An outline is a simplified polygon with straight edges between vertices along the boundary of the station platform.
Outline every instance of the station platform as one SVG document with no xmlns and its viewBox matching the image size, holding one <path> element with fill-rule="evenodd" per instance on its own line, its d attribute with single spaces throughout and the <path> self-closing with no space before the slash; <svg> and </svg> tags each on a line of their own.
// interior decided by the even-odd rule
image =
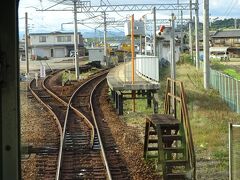
<svg viewBox="0 0 240 180">
<path fill-rule="evenodd" d="M 134 84 L 132 81 L 132 66 L 131 62 L 126 62 L 128 63 L 124 63 L 120 64 L 112 69 L 110 71 L 107 76 L 107 81 L 110 88 L 114 91 L 118 91 L 137 90 L 157 90 L 160 88 L 160 84 L 158 82 L 150 80 L 141 76 L 137 74 L 135 70 L 134 71 Z"/>
</svg>

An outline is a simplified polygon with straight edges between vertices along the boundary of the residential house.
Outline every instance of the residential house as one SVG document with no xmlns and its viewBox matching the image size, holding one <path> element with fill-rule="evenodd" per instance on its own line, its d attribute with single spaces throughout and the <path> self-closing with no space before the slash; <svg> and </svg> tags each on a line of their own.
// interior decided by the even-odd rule
<svg viewBox="0 0 240 180">
<path fill-rule="evenodd" d="M 48 33 L 33 33 L 29 34 L 30 40 L 30 44 L 32 59 L 45 58 L 57 58 L 66 57 L 70 56 L 70 51 L 75 49 L 74 48 L 74 33 L 70 32 L 52 32 Z M 83 39 L 81 33 L 78 33 L 78 39 L 79 43 L 78 44 L 78 48 L 80 49 L 79 53 L 80 55 L 84 53 L 80 50 L 84 47 Z"/>
<path fill-rule="evenodd" d="M 227 49 L 230 57 L 240 57 L 240 29 L 234 29 L 232 30 L 228 30 L 218 31 L 211 36 L 211 42 L 213 47 L 228 47 Z"/>
<path fill-rule="evenodd" d="M 159 32 L 157 33 L 156 46 L 156 54 L 159 58 L 161 63 L 165 63 L 169 64 L 171 61 L 171 49 L 170 44 L 172 37 L 172 33 L 171 35 L 172 29 L 172 27 L 168 26 L 166 26 L 163 31 L 164 32 Z M 178 37 L 180 37 L 180 33 L 176 32 L 175 35 L 175 58 L 176 62 L 179 61 L 180 55 L 180 43 L 181 39 Z"/>
</svg>

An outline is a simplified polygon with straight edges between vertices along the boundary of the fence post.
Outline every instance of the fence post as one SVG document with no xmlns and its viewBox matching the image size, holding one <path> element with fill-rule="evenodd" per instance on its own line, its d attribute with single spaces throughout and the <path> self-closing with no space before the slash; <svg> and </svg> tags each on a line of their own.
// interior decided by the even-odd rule
<svg viewBox="0 0 240 180">
<path fill-rule="evenodd" d="M 218 72 L 218 89 L 221 96 L 221 82 L 220 84 L 221 80 L 220 72 Z"/>
<path fill-rule="evenodd" d="M 228 136 L 229 140 L 228 139 L 229 142 L 229 180 L 232 180 L 232 124 L 230 121 L 228 127 L 229 131 L 228 129 L 229 133 L 229 138 Z"/>
<path fill-rule="evenodd" d="M 237 113 L 239 113 L 239 99 L 238 88 L 239 88 L 238 84 L 238 80 L 236 80 L 236 92 L 237 98 L 236 99 L 237 109 Z"/>
<path fill-rule="evenodd" d="M 226 75 L 224 75 L 224 95 L 225 103 L 227 100 L 227 84 Z"/>
<path fill-rule="evenodd" d="M 232 81 L 231 85 L 232 83 L 232 90 L 231 92 L 232 94 L 231 93 L 232 97 L 231 95 L 232 101 L 232 105 L 234 112 L 235 110 L 235 105 L 234 92 L 234 80 L 232 77 L 231 81 L 232 79 L 231 83 Z"/>
<path fill-rule="evenodd" d="M 230 91 L 230 78 L 231 77 L 227 76 L 227 82 L 228 80 L 227 87 L 228 91 L 227 89 L 228 93 L 227 91 L 228 97 L 228 104 L 231 108 L 231 104 Z"/>
</svg>

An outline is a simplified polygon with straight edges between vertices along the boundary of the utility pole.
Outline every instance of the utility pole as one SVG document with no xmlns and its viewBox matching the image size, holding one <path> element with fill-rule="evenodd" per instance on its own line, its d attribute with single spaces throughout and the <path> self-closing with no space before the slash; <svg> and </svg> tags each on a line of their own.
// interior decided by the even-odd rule
<svg viewBox="0 0 240 180">
<path fill-rule="evenodd" d="M 144 15 L 144 19 L 145 31 L 145 46 L 144 51 L 145 49 L 145 55 L 147 55 L 147 19 L 146 15 Z"/>
<path fill-rule="evenodd" d="M 140 55 L 142 55 L 142 35 L 140 35 L 140 43 L 139 41 L 140 45 L 139 47 L 140 51 Z"/>
<path fill-rule="evenodd" d="M 183 52 L 183 12 L 181 9 L 181 43 L 180 41 L 181 45 L 180 43 L 181 52 Z"/>
<path fill-rule="evenodd" d="M 26 76 L 30 75 L 29 74 L 29 65 L 28 50 L 28 14 L 29 13 L 25 12 L 25 53 L 26 67 Z"/>
<path fill-rule="evenodd" d="M 78 60 L 79 62 L 78 47 L 78 34 L 77 29 L 78 31 L 77 24 L 77 5 L 76 7 L 77 0 L 72 1 L 74 2 L 74 43 L 75 59 L 75 74 L 77 81 L 80 77 L 79 76 L 80 72 L 79 71 L 79 64 Z"/>
<path fill-rule="evenodd" d="M 192 36 L 192 0 L 190 0 L 190 14 L 189 29 L 189 42 L 190 54 L 192 60 L 193 58 L 193 51 Z"/>
<path fill-rule="evenodd" d="M 174 22 L 176 18 L 176 17 L 173 12 L 171 15 L 171 25 L 172 29 L 171 34 L 171 42 L 170 40 L 171 45 L 170 43 L 171 49 L 170 47 L 171 51 L 171 78 L 175 80 L 176 78 L 176 69 L 175 54 L 175 22 Z"/>
<path fill-rule="evenodd" d="M 234 26 L 236 30 L 237 28 L 237 18 L 235 18 L 234 21 Z"/>
<path fill-rule="evenodd" d="M 199 69 L 199 11 L 198 0 L 195 0 L 195 41 L 196 57 L 196 69 Z"/>
<path fill-rule="evenodd" d="M 153 7 L 153 12 L 152 10 L 153 16 L 153 56 L 156 56 L 156 7 Z"/>
<path fill-rule="evenodd" d="M 171 79 L 176 80 L 176 68 L 175 51 L 175 22 L 174 22 L 176 19 L 176 17 L 173 12 L 171 15 L 171 28 L 172 26 L 171 33 L 170 45 L 171 55 Z M 176 116 L 176 101 L 173 97 L 172 99 L 172 110 Z M 175 97 L 176 91 L 176 86 L 174 81 L 171 86 L 171 95 L 172 93 Z"/>
<path fill-rule="evenodd" d="M 110 65 L 109 64 L 107 57 L 107 44 L 106 40 L 107 32 L 106 17 L 106 13 L 104 10 L 103 14 L 104 22 L 104 59 L 106 63 L 106 66 Z"/>
<path fill-rule="evenodd" d="M 204 56 L 204 67 L 203 71 L 204 75 L 204 88 L 207 89 L 209 88 L 209 79 L 210 75 L 209 62 L 209 0 L 204 0 L 203 3 L 203 38 Z"/>
<path fill-rule="evenodd" d="M 134 36 L 134 13 L 131 17 L 131 50 L 132 56 L 130 57 L 132 57 L 131 61 L 132 59 L 132 84 L 136 83 L 134 82 L 135 80 L 135 74 L 134 76 L 135 72 L 135 51 Z M 132 94 L 133 106 L 133 112 L 135 112 L 135 100 L 136 94 L 135 90 L 132 90 Z"/>
<path fill-rule="evenodd" d="M 134 36 L 134 13 L 131 17 L 131 51 L 132 55 L 131 53 L 132 67 L 132 84 L 134 84 L 135 79 L 134 74 L 135 64 L 134 60 L 135 62 L 135 51 Z"/>
</svg>

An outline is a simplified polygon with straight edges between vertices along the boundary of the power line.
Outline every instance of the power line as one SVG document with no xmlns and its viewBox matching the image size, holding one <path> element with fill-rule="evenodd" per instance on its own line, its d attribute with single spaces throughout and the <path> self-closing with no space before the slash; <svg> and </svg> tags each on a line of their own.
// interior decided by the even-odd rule
<svg viewBox="0 0 240 180">
<path fill-rule="evenodd" d="M 237 4 L 237 0 L 234 2 L 233 3 L 229 11 L 226 16 L 230 16 L 229 15 L 231 12 L 235 4 L 236 2 Z"/>
<path fill-rule="evenodd" d="M 234 6 L 235 2 L 235 0 L 232 0 L 229 4 L 229 5 L 224 14 L 224 16 L 228 16 L 232 10 Z"/>
</svg>

